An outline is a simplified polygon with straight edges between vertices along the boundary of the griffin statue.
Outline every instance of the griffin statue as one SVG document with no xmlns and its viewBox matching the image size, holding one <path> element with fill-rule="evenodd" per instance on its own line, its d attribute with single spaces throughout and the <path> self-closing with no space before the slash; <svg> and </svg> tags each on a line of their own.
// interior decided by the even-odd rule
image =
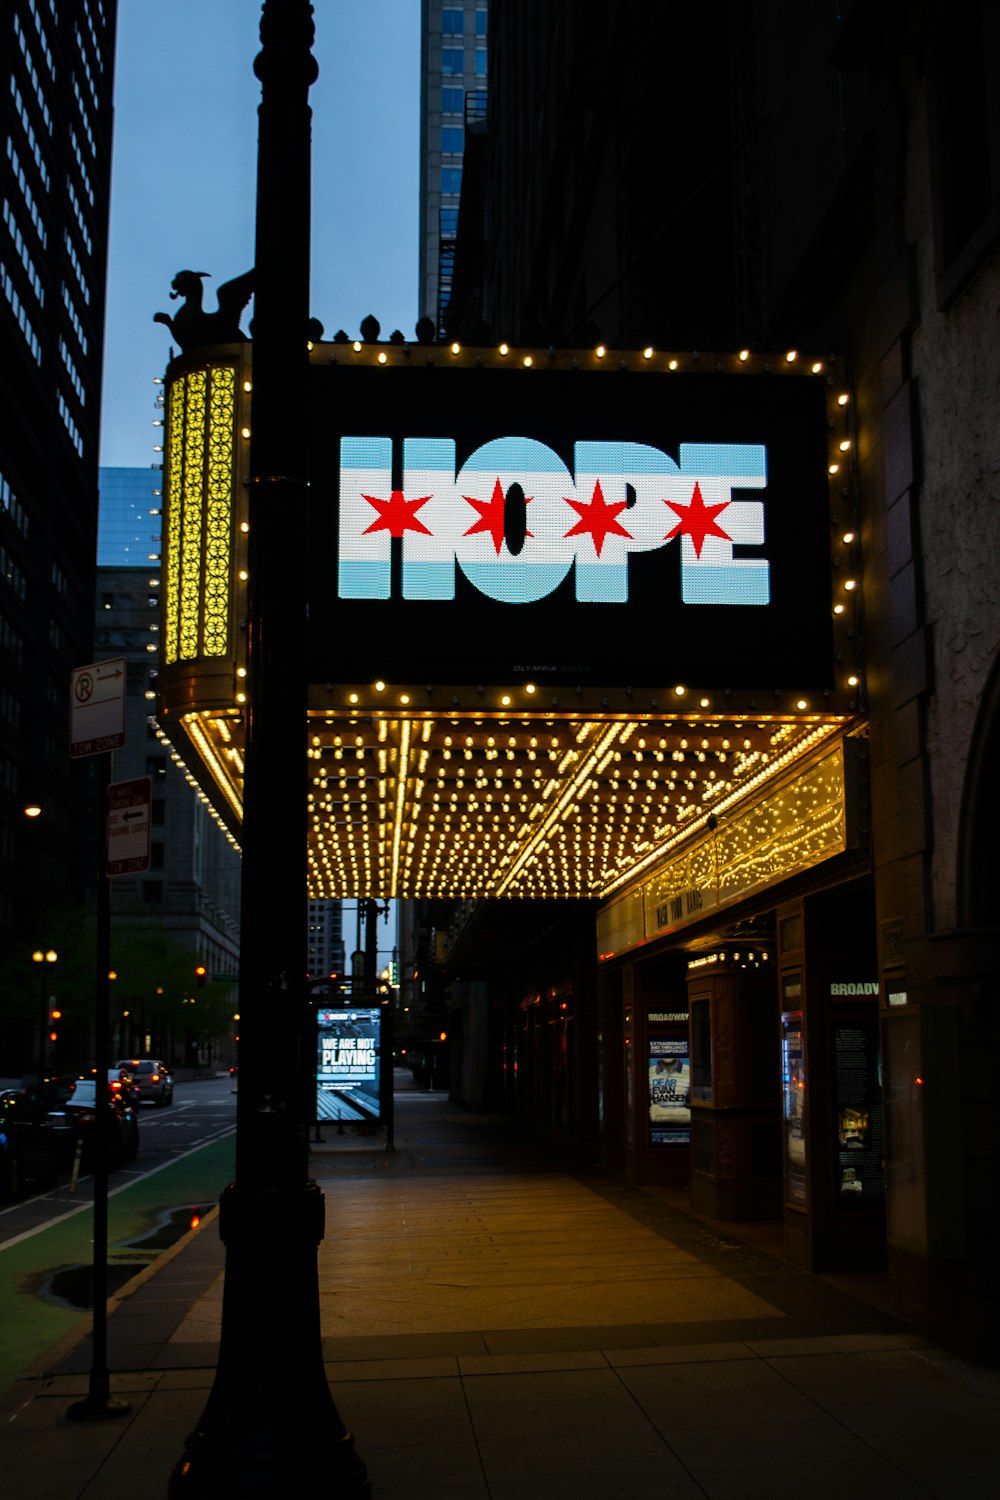
<svg viewBox="0 0 1000 1500">
<path fill-rule="evenodd" d="M 152 320 L 167 326 L 183 353 L 205 346 L 245 341 L 246 337 L 240 329 L 240 319 L 252 295 L 254 287 L 254 269 L 221 285 L 218 291 L 218 308 L 214 312 L 203 309 L 203 278 L 210 273 L 181 270 L 172 280 L 171 299 L 183 298 L 183 304 L 173 317 L 163 312 L 157 312 Z"/>
</svg>

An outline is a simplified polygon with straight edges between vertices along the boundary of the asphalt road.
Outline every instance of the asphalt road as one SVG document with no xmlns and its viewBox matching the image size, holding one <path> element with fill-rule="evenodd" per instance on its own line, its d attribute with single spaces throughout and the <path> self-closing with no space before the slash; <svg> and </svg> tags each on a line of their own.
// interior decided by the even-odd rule
<svg viewBox="0 0 1000 1500">
<path fill-rule="evenodd" d="M 165 1163 L 228 1132 L 235 1128 L 236 1100 L 228 1074 L 222 1078 L 175 1084 L 173 1105 L 161 1108 L 147 1101 L 139 1104 L 140 1150 L 135 1162 L 110 1174 L 109 1193 L 114 1194 L 160 1168 Z M 34 1192 L 30 1186 L 16 1202 L 0 1205 L 0 1249 L 9 1241 L 58 1219 L 90 1198 L 93 1183 L 90 1175 L 80 1175 L 75 1195 L 71 1190 L 68 1174 L 62 1174 L 56 1187 L 46 1192 Z"/>
<path fill-rule="evenodd" d="M 193 1218 L 214 1205 L 234 1170 L 236 1100 L 228 1074 L 223 1078 L 176 1084 L 173 1105 L 162 1109 L 147 1103 L 140 1106 L 140 1149 L 136 1161 L 109 1177 L 109 1291 L 114 1291 L 190 1227 Z M 48 1192 L 31 1194 L 0 1208 L 0 1302 L 5 1334 L 0 1344 L 0 1387 L 4 1386 L 84 1315 L 92 1254 L 92 1177 L 82 1175 L 73 1193 L 66 1175 Z"/>
</svg>

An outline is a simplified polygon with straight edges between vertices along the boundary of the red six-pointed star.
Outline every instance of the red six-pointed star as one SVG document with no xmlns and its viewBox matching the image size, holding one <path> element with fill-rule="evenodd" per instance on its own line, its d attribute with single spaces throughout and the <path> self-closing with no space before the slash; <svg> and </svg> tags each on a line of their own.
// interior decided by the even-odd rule
<svg viewBox="0 0 1000 1500">
<path fill-rule="evenodd" d="M 480 519 L 465 532 L 466 536 L 481 532 L 488 532 L 491 537 L 498 557 L 504 544 L 505 530 L 505 495 L 498 476 L 489 501 L 482 501 L 469 496 L 462 497 L 479 512 Z M 525 495 L 525 504 L 530 504 L 533 497 Z M 525 536 L 530 538 L 533 534 L 526 529 Z"/>
<path fill-rule="evenodd" d="M 705 537 L 710 535 L 732 540 L 714 518 L 729 505 L 729 500 L 716 505 L 705 505 L 699 484 L 696 480 L 691 503 L 685 506 L 667 500 L 663 502 L 680 517 L 678 524 L 664 537 L 667 541 L 680 534 L 687 534 L 691 539 L 699 560 Z"/>
<path fill-rule="evenodd" d="M 564 536 L 569 537 L 591 533 L 598 558 L 600 557 L 605 539 L 609 534 L 618 535 L 631 539 L 631 534 L 616 520 L 620 512 L 627 508 L 627 502 L 606 504 L 599 479 L 595 483 L 593 495 L 590 502 L 578 502 L 564 496 L 565 502 L 578 512 L 580 519 Z"/>
<path fill-rule="evenodd" d="M 408 528 L 424 534 L 433 535 L 430 531 L 416 515 L 416 511 L 431 499 L 429 495 L 410 501 L 406 500 L 402 491 L 393 490 L 388 501 L 382 500 L 370 495 L 362 494 L 362 498 L 369 502 L 378 512 L 378 518 L 368 526 L 363 534 L 368 534 L 381 529 L 387 529 L 392 537 L 401 537 Z"/>
</svg>

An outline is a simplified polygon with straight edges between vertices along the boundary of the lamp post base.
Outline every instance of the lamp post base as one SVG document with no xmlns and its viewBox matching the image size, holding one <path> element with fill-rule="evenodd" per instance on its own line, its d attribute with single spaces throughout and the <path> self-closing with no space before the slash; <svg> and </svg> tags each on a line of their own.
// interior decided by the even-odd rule
<svg viewBox="0 0 1000 1500">
<path fill-rule="evenodd" d="M 66 1420 L 78 1422 L 91 1422 L 118 1419 L 129 1414 L 132 1409 L 130 1404 L 110 1395 L 110 1379 L 105 1373 L 95 1374 L 92 1370 L 88 1393 L 86 1397 L 70 1405 L 65 1412 Z"/>
<path fill-rule="evenodd" d="M 220 1199 L 219 1231 L 227 1249 L 219 1359 L 215 1382 L 202 1415 L 172 1473 L 167 1495 L 173 1500 L 240 1500 L 317 1493 L 335 1500 L 370 1500 L 368 1472 L 337 1410 L 325 1375 L 320 1331 L 317 1249 L 323 1236 L 324 1200 L 314 1181 L 278 1190 L 229 1186 Z"/>
<path fill-rule="evenodd" d="M 168 1485 L 168 1500 L 266 1500 L 284 1500 L 293 1495 L 322 1495 L 333 1500 L 370 1500 L 371 1490 L 366 1467 L 355 1451 L 352 1437 L 347 1433 L 338 1441 L 311 1446 L 305 1441 L 288 1448 L 253 1451 L 244 1446 L 234 1449 L 196 1432 L 189 1438 L 187 1450 L 175 1467 Z"/>
</svg>

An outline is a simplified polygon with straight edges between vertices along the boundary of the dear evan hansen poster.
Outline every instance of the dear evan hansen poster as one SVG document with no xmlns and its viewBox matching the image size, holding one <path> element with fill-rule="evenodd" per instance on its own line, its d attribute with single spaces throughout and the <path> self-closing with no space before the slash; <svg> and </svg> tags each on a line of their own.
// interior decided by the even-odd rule
<svg viewBox="0 0 1000 1500">
<path fill-rule="evenodd" d="M 465 683 L 660 684 L 687 682 L 724 689 L 767 684 L 822 688 L 833 680 L 828 430 L 823 380 L 783 376 L 683 375 L 430 367 L 378 369 L 333 365 L 311 369 L 310 568 L 311 679 L 343 682 L 377 674 L 397 681 Z"/>
</svg>

